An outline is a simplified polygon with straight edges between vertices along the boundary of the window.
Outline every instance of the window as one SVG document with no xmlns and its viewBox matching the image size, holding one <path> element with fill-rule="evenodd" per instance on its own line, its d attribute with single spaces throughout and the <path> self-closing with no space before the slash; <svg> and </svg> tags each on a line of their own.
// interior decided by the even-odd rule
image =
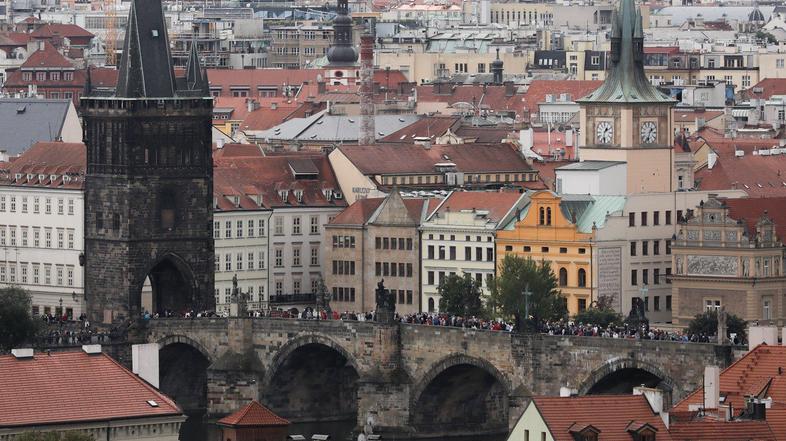
<svg viewBox="0 0 786 441">
<path fill-rule="evenodd" d="M 670 267 L 667 267 L 665 270 L 665 279 L 667 284 L 671 284 L 671 280 L 669 278 L 672 273 Z"/>
<path fill-rule="evenodd" d="M 668 255 L 672 254 L 671 253 L 671 240 L 665 240 L 665 253 Z"/>
<path fill-rule="evenodd" d="M 301 264 L 301 251 L 299 247 L 294 247 L 292 251 L 292 258 L 293 266 L 300 266 Z"/>
<path fill-rule="evenodd" d="M 232 258 L 231 254 L 225 254 L 225 270 L 227 271 L 231 271 L 232 267 Z"/>
<path fill-rule="evenodd" d="M 582 268 L 578 270 L 578 286 L 581 287 L 586 287 L 586 271 Z"/>
<path fill-rule="evenodd" d="M 214 224 L 214 230 L 213 234 L 214 238 L 220 238 L 220 223 L 219 221 L 215 221 Z"/>
<path fill-rule="evenodd" d="M 642 254 L 643 256 L 647 256 L 649 254 L 649 250 L 648 248 L 649 242 L 645 240 L 646 241 L 642 241 Z"/>
<path fill-rule="evenodd" d="M 548 253 L 549 251 L 549 247 L 541 247 L 541 252 L 544 253 Z"/>
<path fill-rule="evenodd" d="M 475 252 L 476 250 L 475 256 L 475 260 L 478 261 L 482 261 L 483 248 L 479 247 L 476 247 Z"/>
<path fill-rule="evenodd" d="M 671 210 L 667 210 L 666 212 L 665 210 L 665 224 L 667 225 L 671 225 L 672 223 L 671 218 L 671 214 L 672 214 Z"/>
<path fill-rule="evenodd" d="M 655 268 L 654 270 L 653 268 L 653 284 L 657 285 L 660 284 L 660 270 L 659 268 Z"/>
<path fill-rule="evenodd" d="M 262 237 L 266 236 L 265 225 L 265 220 L 261 219 L 260 219 L 258 223 L 258 236 Z"/>
<path fill-rule="evenodd" d="M 63 215 L 64 213 L 64 200 L 62 199 L 58 199 L 58 213 L 59 215 Z M 13 199 L 12 200 L 13 202 Z"/>
<path fill-rule="evenodd" d="M 301 233 L 301 221 L 300 217 L 294 217 L 292 220 L 292 234 L 295 235 L 300 235 Z"/>
<path fill-rule="evenodd" d="M 567 270 L 564 268 L 560 268 L 559 271 L 559 286 L 563 287 L 567 286 L 567 278 L 568 278 L 567 274 Z"/>
<path fill-rule="evenodd" d="M 428 245 L 427 249 L 427 253 L 428 259 L 434 259 L 435 257 L 435 247 L 432 245 Z"/>
<path fill-rule="evenodd" d="M 225 237 L 227 238 L 231 238 L 232 221 L 226 221 L 225 224 Z"/>
<path fill-rule="evenodd" d="M 638 270 L 635 269 L 631 270 L 631 285 L 635 286 L 638 285 L 638 276 L 637 271 Z"/>
<path fill-rule="evenodd" d="M 52 212 L 51 200 L 50 198 L 46 198 L 45 203 L 45 213 L 47 214 L 51 214 Z M 98 228 L 102 228 L 104 227 L 100 227 Z"/>
<path fill-rule="evenodd" d="M 454 246 L 450 246 L 449 249 L 449 256 L 450 260 L 456 260 L 456 247 Z"/>
<path fill-rule="evenodd" d="M 61 248 L 60 249 L 64 248 L 64 233 L 63 229 L 58 229 L 57 234 L 57 248 Z"/>
<path fill-rule="evenodd" d="M 660 221 L 660 212 L 658 211 L 654 211 L 653 214 L 653 225 L 659 225 Z"/>
<path fill-rule="evenodd" d="M 39 81 L 45 81 L 46 79 L 46 72 L 44 71 L 40 71 L 36 72 L 36 80 Z"/>
<path fill-rule="evenodd" d="M 666 310 L 671 310 L 672 308 L 672 297 L 671 295 L 667 295 L 666 298 Z"/>
<path fill-rule="evenodd" d="M 486 261 L 490 262 L 494 261 L 494 248 L 487 248 L 486 251 Z"/>
<path fill-rule="evenodd" d="M 264 269 L 265 267 L 265 256 L 264 252 L 259 252 L 258 257 L 258 269 Z"/>
<path fill-rule="evenodd" d="M 63 75 L 63 80 L 66 81 L 72 81 L 73 79 L 73 72 L 64 72 Z"/>
<path fill-rule="evenodd" d="M 242 220 L 238 220 L 237 222 L 236 220 L 236 237 L 241 238 L 243 237 L 244 226 Z"/>
<path fill-rule="evenodd" d="M 643 269 L 642 272 L 642 281 L 643 285 L 648 285 L 649 281 L 649 276 L 648 278 L 649 272 L 649 270 L 647 269 Z"/>
<path fill-rule="evenodd" d="M 464 260 L 467 261 L 471 261 L 472 259 L 472 248 L 470 247 L 464 247 L 464 252 L 465 256 Z"/>
<path fill-rule="evenodd" d="M 631 212 L 630 214 L 629 212 L 629 227 L 631 227 L 635 226 L 635 213 Z"/>
<path fill-rule="evenodd" d="M 310 234 L 319 234 L 319 220 L 318 216 L 311 216 L 310 219 Z"/>
<path fill-rule="evenodd" d="M 47 248 L 51 248 L 52 246 L 52 233 L 51 228 L 46 228 L 45 231 L 45 247 Z"/>
<path fill-rule="evenodd" d="M 563 247 L 560 247 L 559 251 L 562 255 L 563 254 L 567 253 L 567 248 Z"/>
<path fill-rule="evenodd" d="M 712 299 L 706 299 L 705 302 L 705 310 L 708 311 L 717 312 L 721 307 L 721 302 L 720 300 Z"/>
<path fill-rule="evenodd" d="M 251 252 L 247 253 L 248 268 L 249 270 L 253 270 L 255 268 L 254 263 L 254 258 L 255 256 L 254 252 Z"/>
<path fill-rule="evenodd" d="M 637 254 L 636 248 L 637 249 L 635 241 L 631 241 L 630 244 L 630 256 L 636 256 Z"/>
<path fill-rule="evenodd" d="M 275 250 L 275 261 L 274 263 L 275 267 L 283 267 L 283 249 L 279 248 Z"/>
<path fill-rule="evenodd" d="M 310 265 L 313 266 L 317 266 L 319 263 L 319 249 L 316 245 L 311 247 L 310 256 Z"/>
<path fill-rule="evenodd" d="M 578 299 L 578 308 L 579 312 L 586 310 L 587 306 L 587 300 L 585 299 Z"/>
<path fill-rule="evenodd" d="M 238 271 L 242 271 L 243 269 L 243 253 L 237 253 L 236 258 L 236 268 Z"/>
<path fill-rule="evenodd" d="M 434 285 L 434 271 L 428 271 L 427 274 L 427 285 Z"/>
<path fill-rule="evenodd" d="M 279 216 L 278 216 L 274 218 L 274 235 L 283 235 L 284 225 L 283 218 Z"/>
<path fill-rule="evenodd" d="M 641 221 L 641 226 L 647 226 L 647 212 L 641 212 L 641 217 L 640 215 Z"/>
</svg>

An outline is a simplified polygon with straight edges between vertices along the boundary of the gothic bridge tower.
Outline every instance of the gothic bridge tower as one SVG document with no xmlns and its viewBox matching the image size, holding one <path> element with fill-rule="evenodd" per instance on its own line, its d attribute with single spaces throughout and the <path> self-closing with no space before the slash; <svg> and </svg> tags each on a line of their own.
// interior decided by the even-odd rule
<svg viewBox="0 0 786 441">
<path fill-rule="evenodd" d="M 166 26 L 160 0 L 134 0 L 131 6 L 115 97 L 86 96 L 81 99 L 84 139 L 87 146 L 87 172 L 85 186 L 85 285 L 90 320 L 108 323 L 137 318 L 143 310 L 157 311 L 170 310 L 176 311 L 212 309 L 214 305 L 214 255 L 212 233 L 212 189 L 211 120 L 212 104 L 206 74 L 201 67 L 193 44 L 185 78 L 176 78 L 172 66 Z M 143 285 L 147 293 L 143 304 Z"/>
</svg>

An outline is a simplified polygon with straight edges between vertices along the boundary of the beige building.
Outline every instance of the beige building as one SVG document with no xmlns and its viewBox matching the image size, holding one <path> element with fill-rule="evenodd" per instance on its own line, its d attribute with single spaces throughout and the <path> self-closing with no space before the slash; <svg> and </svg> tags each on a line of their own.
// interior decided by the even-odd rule
<svg viewBox="0 0 786 441">
<path fill-rule="evenodd" d="M 382 68 L 389 68 L 393 70 L 399 70 L 406 76 L 409 81 L 419 83 L 430 82 L 438 78 L 445 78 L 455 74 L 481 74 L 489 72 L 489 67 L 496 58 L 496 52 L 474 53 L 462 53 L 387 51 L 381 49 L 376 51 L 376 65 Z M 526 72 L 527 66 L 531 60 L 531 52 L 506 52 L 500 51 L 499 58 L 503 61 L 506 72 Z"/>
<path fill-rule="evenodd" d="M 268 65 L 278 68 L 293 69 L 303 68 L 306 64 L 326 55 L 329 48 L 334 38 L 334 31 L 331 25 L 318 22 L 308 22 L 291 26 L 274 26 L 270 27 L 271 35 L 271 45 L 268 51 Z M 355 32 L 355 45 L 359 44 L 359 33 Z"/>
<path fill-rule="evenodd" d="M 785 198 L 724 200 L 711 198 L 696 208 L 680 226 L 673 248 L 673 258 L 672 295 L 674 304 L 673 323 L 686 326 L 695 315 L 707 310 L 716 310 L 722 307 L 728 312 L 746 320 L 772 323 L 780 326 L 784 324 L 784 296 L 786 292 L 786 279 L 783 265 L 784 249 L 781 236 L 784 230 L 780 223 L 785 220 L 783 212 Z"/>
<path fill-rule="evenodd" d="M 429 199 L 403 199 L 397 190 L 384 198 L 362 199 L 354 203 L 326 224 L 323 243 L 326 269 L 325 274 L 325 284 L 332 294 L 331 307 L 334 311 L 366 312 L 373 311 L 376 305 L 375 291 L 379 282 L 384 281 L 385 288 L 396 295 L 396 312 L 407 314 L 420 311 L 421 300 L 420 281 L 420 245 L 418 228 L 429 212 Z"/>
<path fill-rule="evenodd" d="M 490 6 L 490 22 L 502 24 L 509 26 L 549 25 L 553 24 L 553 4 L 545 3 L 514 3 L 492 3 Z"/>
</svg>

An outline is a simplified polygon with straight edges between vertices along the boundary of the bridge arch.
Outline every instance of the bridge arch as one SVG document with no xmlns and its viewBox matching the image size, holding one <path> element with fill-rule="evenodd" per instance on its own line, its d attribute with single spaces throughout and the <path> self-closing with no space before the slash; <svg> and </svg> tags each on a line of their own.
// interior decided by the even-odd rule
<svg viewBox="0 0 786 441">
<path fill-rule="evenodd" d="M 206 413 L 208 405 L 207 398 L 207 371 L 212 361 L 210 354 L 200 343 L 188 337 L 181 335 L 172 335 L 159 340 L 159 387 L 161 391 L 173 399 L 183 410 L 186 415 L 200 417 Z"/>
<path fill-rule="evenodd" d="M 280 415 L 291 420 L 300 421 L 357 420 L 357 397 L 358 383 L 362 373 L 355 357 L 343 346 L 331 338 L 320 334 L 309 334 L 296 337 L 277 350 L 265 374 L 260 399 Z"/>
<path fill-rule="evenodd" d="M 511 382 L 488 360 L 457 353 L 444 357 L 431 366 L 419 382 L 410 391 L 410 424 L 419 433 L 427 433 L 431 435 L 471 433 L 487 432 L 491 433 L 507 431 L 509 398 L 512 389 Z"/>
<path fill-rule="evenodd" d="M 142 271 L 135 275 L 134 283 L 129 296 L 129 304 L 131 317 L 138 317 L 146 310 L 152 314 L 157 312 L 162 313 L 166 310 L 181 313 L 195 305 L 195 294 L 197 290 L 197 277 L 188 262 L 176 253 L 168 252 L 154 258 Z"/>
<path fill-rule="evenodd" d="M 157 342 L 160 350 L 167 346 L 178 343 L 190 346 L 201 354 L 207 359 L 209 363 L 214 362 L 210 354 L 202 344 L 195 340 L 187 336 L 178 334 L 173 334 L 160 339 Z"/>
<path fill-rule="evenodd" d="M 676 384 L 672 378 L 654 364 L 638 359 L 617 357 L 610 360 L 594 371 L 582 382 L 578 390 L 579 395 L 613 393 L 630 393 L 633 387 L 643 384 L 648 387 L 656 387 L 667 393 L 666 402 L 670 402 L 671 395 L 680 396 Z"/>
</svg>

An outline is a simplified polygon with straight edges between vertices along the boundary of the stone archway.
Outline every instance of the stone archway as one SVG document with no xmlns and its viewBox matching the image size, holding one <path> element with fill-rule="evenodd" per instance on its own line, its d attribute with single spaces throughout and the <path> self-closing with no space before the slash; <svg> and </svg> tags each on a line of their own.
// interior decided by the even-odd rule
<svg viewBox="0 0 786 441">
<path fill-rule="evenodd" d="M 670 403 L 673 395 L 679 396 L 675 382 L 668 375 L 655 365 L 644 361 L 630 358 L 615 358 L 606 362 L 599 368 L 593 371 L 581 384 L 578 390 L 579 395 L 618 393 L 631 393 L 633 387 L 643 385 L 660 389 L 665 393 L 664 402 Z"/>
<path fill-rule="evenodd" d="M 358 403 L 357 394 L 360 371 L 354 357 L 339 344 L 330 338 L 315 334 L 298 337 L 290 341 L 277 351 L 270 366 L 266 371 L 260 400 L 280 415 L 294 421 L 322 421 L 357 420 L 357 411 Z"/>
<path fill-rule="evenodd" d="M 152 314 L 170 311 L 180 314 L 193 307 L 195 298 L 196 286 L 196 278 L 190 266 L 183 258 L 173 253 L 168 253 L 154 260 L 135 280 L 133 291 L 130 295 L 129 301 L 131 317 L 139 317 L 143 311 L 143 291 L 147 283 L 151 292 L 150 306 L 153 311 L 147 311 Z"/>
<path fill-rule="evenodd" d="M 431 367 L 419 382 L 410 391 L 410 424 L 419 436 L 430 436 L 489 433 L 507 432 L 508 426 L 509 397 L 511 392 L 510 382 L 494 365 L 485 360 L 461 354 L 453 354 L 442 359 Z"/>
</svg>

